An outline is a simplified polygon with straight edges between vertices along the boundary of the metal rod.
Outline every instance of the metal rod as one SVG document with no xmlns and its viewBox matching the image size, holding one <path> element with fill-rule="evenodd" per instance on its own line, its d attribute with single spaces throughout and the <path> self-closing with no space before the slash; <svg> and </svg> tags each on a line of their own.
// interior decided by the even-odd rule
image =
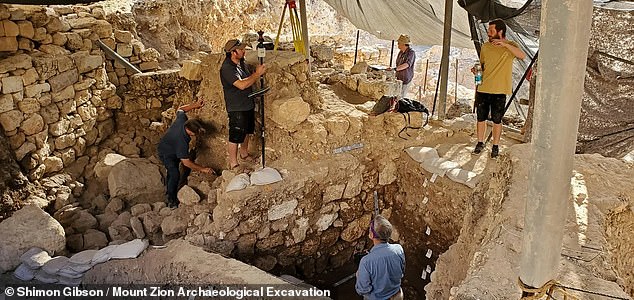
<svg viewBox="0 0 634 300">
<path fill-rule="evenodd" d="M 390 69 L 392 66 L 393 57 L 394 49 L 394 40 L 392 40 L 391 43 L 390 59 L 389 64 Z"/>
<path fill-rule="evenodd" d="M 537 59 L 539 51 L 537 51 L 534 56 L 519 82 L 508 101 L 505 106 L 504 114 L 502 115 L 505 115 L 511 104 L 514 98 L 519 91 L 528 73 Z M 485 141 L 485 144 L 488 143 L 492 136 L 492 132 L 490 132 Z"/>
<path fill-rule="evenodd" d="M 359 38 L 360 30 L 358 30 L 357 33 L 356 37 L 355 50 L 354 63 L 356 66 L 357 60 L 358 46 L 359 42 Z"/>
<path fill-rule="evenodd" d="M 142 72 L 128 61 L 115 52 L 106 45 L 100 40 L 97 40 L 97 43 L 100 47 L 106 54 L 110 58 L 115 60 L 123 65 L 127 68 L 131 70 L 136 73 L 142 73 Z"/>
<path fill-rule="evenodd" d="M 426 93 L 427 79 L 428 68 L 429 64 L 429 61 L 430 60 L 426 59 L 425 70 L 424 74 L 424 78 L 423 93 Z"/>
<path fill-rule="evenodd" d="M 436 108 L 436 104 L 437 100 L 438 91 L 440 80 L 440 73 L 442 68 L 442 64 L 439 68 L 438 77 L 437 75 L 436 82 L 437 80 L 436 85 L 433 104 L 432 110 L 432 114 L 431 115 L 433 116 L 435 112 Z"/>
<path fill-rule="evenodd" d="M 455 104 L 458 100 L 457 92 L 458 86 L 458 72 L 459 60 L 460 59 L 456 58 L 455 76 L 455 84 L 454 91 L 455 95 L 454 98 L 454 102 Z"/>
<path fill-rule="evenodd" d="M 338 281 L 332 286 L 335 287 L 335 288 L 339 286 L 356 277 L 356 273 L 352 273 L 354 274 L 351 274 Z"/>
</svg>

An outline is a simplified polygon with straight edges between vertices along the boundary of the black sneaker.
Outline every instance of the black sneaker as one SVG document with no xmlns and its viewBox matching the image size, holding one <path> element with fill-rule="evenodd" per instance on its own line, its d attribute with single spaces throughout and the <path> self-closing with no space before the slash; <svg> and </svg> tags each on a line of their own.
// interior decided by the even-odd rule
<svg viewBox="0 0 634 300">
<path fill-rule="evenodd" d="M 497 158 L 499 155 L 499 149 L 498 145 L 493 145 L 491 151 L 490 157 L 493 158 Z"/>
<path fill-rule="evenodd" d="M 482 142 L 478 142 L 473 151 L 473 154 L 480 154 L 484 148 L 484 144 Z"/>
</svg>

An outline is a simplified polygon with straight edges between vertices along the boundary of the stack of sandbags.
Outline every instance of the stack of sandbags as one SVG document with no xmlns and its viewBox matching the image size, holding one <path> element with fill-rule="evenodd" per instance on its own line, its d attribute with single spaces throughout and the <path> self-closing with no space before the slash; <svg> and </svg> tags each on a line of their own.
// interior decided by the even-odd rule
<svg viewBox="0 0 634 300">
<path fill-rule="evenodd" d="M 443 178 L 446 173 L 448 178 L 455 182 L 463 184 L 471 188 L 475 188 L 477 181 L 477 174 L 471 171 L 461 169 L 461 166 L 456 162 L 443 158 L 439 157 L 436 149 L 428 147 L 411 147 L 404 150 L 413 159 L 418 162 L 423 169 L 433 174 L 436 174 Z"/>
</svg>

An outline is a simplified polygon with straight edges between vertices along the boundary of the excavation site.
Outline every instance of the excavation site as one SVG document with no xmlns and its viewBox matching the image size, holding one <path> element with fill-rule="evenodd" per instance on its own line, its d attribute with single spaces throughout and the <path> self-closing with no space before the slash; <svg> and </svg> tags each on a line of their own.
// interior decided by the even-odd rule
<svg viewBox="0 0 634 300">
<path fill-rule="evenodd" d="M 0 299 L 454 299 L 633 299 L 634 285 L 634 1 L 448 0 L 359 1 L 345 0 L 105 0 L 0 0 Z"/>
</svg>

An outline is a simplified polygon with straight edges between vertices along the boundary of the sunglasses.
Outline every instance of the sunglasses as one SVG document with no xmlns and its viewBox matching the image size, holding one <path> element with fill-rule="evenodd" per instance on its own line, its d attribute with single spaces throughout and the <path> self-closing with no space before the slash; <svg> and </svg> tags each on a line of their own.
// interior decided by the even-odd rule
<svg viewBox="0 0 634 300">
<path fill-rule="evenodd" d="M 242 44 L 241 43 L 238 39 L 235 43 L 235 44 L 229 49 L 233 49 L 234 50 L 231 51 L 235 51 L 238 49 L 234 49 L 233 48 L 237 47 Z"/>
</svg>

